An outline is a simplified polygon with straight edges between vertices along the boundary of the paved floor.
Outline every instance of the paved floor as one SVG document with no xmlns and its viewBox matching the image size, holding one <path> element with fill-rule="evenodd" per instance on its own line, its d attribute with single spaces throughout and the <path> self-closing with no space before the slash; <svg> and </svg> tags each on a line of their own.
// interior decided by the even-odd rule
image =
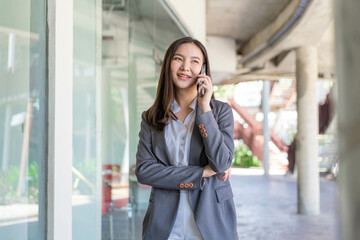
<svg viewBox="0 0 360 240">
<path fill-rule="evenodd" d="M 297 186 L 295 178 L 287 176 L 271 176 L 267 178 L 263 176 L 241 176 L 231 175 L 231 181 L 234 193 L 234 198 L 237 211 L 238 229 L 239 239 L 254 240 L 278 240 L 283 239 L 290 240 L 333 240 L 337 239 L 337 212 L 336 208 L 337 186 L 336 182 L 322 179 L 320 183 L 321 199 L 321 214 L 318 216 L 306 216 L 297 214 Z"/>
<path fill-rule="evenodd" d="M 337 213 L 336 208 L 337 186 L 336 182 L 322 179 L 320 183 L 321 197 L 321 214 L 318 216 L 306 216 L 297 214 L 297 191 L 296 178 L 289 176 L 271 176 L 267 178 L 261 175 L 256 175 L 260 172 L 250 170 L 246 171 L 234 169 L 231 176 L 231 182 L 234 194 L 234 199 L 237 210 L 239 240 L 333 240 L 337 239 Z M 129 222 L 127 208 L 113 213 L 114 239 L 118 240 L 133 239 L 141 239 L 141 224 L 144 211 L 133 212 L 131 220 Z M 102 222 L 102 240 L 110 239 L 110 234 L 109 217 L 105 215 Z M 250 173 L 254 175 L 242 175 Z"/>
</svg>

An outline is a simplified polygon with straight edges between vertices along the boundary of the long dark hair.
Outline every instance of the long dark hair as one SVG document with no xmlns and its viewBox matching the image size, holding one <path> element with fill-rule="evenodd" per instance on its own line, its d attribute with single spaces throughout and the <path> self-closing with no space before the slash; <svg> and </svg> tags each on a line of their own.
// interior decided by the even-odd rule
<svg viewBox="0 0 360 240">
<path fill-rule="evenodd" d="M 199 47 L 203 54 L 204 63 L 206 63 L 206 74 L 211 77 L 210 66 L 208 59 L 207 51 L 201 42 L 197 40 L 190 37 L 185 37 L 177 40 L 172 43 L 167 50 L 164 58 L 162 66 L 158 84 L 156 97 L 155 101 L 151 107 L 145 112 L 145 117 L 149 124 L 158 130 L 163 130 L 169 119 L 175 119 L 173 112 L 171 110 L 171 105 L 175 97 L 175 87 L 171 79 L 171 62 L 175 53 L 179 46 L 185 43 L 192 43 Z M 212 97 L 214 98 L 214 94 Z"/>
</svg>

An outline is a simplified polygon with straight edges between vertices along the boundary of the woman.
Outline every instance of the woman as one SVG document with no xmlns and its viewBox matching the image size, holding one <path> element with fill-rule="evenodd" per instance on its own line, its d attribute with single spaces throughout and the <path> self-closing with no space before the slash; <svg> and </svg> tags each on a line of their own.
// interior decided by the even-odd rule
<svg viewBox="0 0 360 240">
<path fill-rule="evenodd" d="M 236 222 L 236 216 L 232 190 L 228 179 L 234 151 L 233 132 L 234 128 L 232 111 L 229 104 L 218 101 L 214 99 L 208 56 L 205 47 L 198 41 L 189 37 L 185 37 L 177 40 L 171 44 L 165 55 L 159 80 L 156 98 L 152 107 L 143 113 L 137 153 L 136 175 L 140 183 L 152 186 L 148 209 L 143 220 L 143 239 L 155 240 L 196 239 L 223 239 L 228 240 L 237 239 Z M 208 74 L 201 74 L 203 67 Z"/>
</svg>

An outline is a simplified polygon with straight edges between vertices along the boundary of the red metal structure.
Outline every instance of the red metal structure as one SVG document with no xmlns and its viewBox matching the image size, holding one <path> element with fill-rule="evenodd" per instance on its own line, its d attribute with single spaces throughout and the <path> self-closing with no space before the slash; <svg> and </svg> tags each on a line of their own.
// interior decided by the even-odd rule
<svg viewBox="0 0 360 240">
<path fill-rule="evenodd" d="M 122 199 L 114 200 L 112 196 L 112 190 L 115 186 L 120 184 L 121 178 L 121 166 L 116 164 L 105 164 L 102 168 L 103 172 L 102 177 L 102 216 L 106 213 L 111 213 L 111 212 L 113 208 L 120 208 L 128 204 L 128 199 Z"/>
<path fill-rule="evenodd" d="M 234 135 L 234 139 L 243 139 L 244 142 L 258 159 L 262 160 L 263 142 L 262 127 L 261 123 L 257 122 L 247 111 L 246 108 L 242 107 L 236 103 L 233 99 L 227 99 L 230 105 L 241 117 L 245 121 L 248 126 L 245 129 L 243 125 L 236 121 L 234 128 L 235 132 Z M 278 147 L 280 151 L 284 152 L 288 152 L 288 147 L 274 131 L 270 130 L 271 141 Z"/>
</svg>

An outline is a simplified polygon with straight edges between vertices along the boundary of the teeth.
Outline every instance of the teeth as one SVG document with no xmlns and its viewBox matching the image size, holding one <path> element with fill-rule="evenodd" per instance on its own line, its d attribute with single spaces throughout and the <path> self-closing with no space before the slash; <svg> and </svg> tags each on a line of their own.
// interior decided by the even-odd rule
<svg viewBox="0 0 360 240">
<path fill-rule="evenodd" d="M 183 77 L 189 78 L 189 76 L 179 74 L 181 75 L 178 76 Z"/>
</svg>

